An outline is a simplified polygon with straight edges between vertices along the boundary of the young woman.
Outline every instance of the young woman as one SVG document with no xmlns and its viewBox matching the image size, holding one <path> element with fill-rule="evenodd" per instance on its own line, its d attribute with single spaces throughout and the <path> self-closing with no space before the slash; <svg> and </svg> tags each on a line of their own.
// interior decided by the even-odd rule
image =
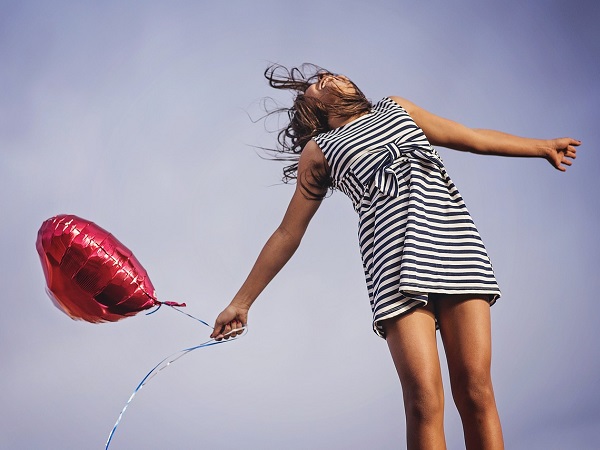
<svg viewBox="0 0 600 450">
<path fill-rule="evenodd" d="M 241 332 L 232 331 L 246 325 L 249 307 L 297 249 L 309 223 L 329 189 L 340 190 L 349 196 L 359 216 L 359 242 L 372 310 L 374 331 L 386 340 L 402 385 L 406 418 L 408 449 L 444 449 L 442 377 L 436 342 L 436 328 L 440 330 L 448 363 L 452 394 L 462 420 L 467 449 L 503 449 L 503 439 L 490 376 L 491 356 L 490 308 L 500 294 L 486 250 L 458 192 L 432 145 L 482 154 L 546 158 L 557 170 L 564 171 L 575 157 L 579 141 L 569 138 L 545 140 L 523 138 L 491 130 L 472 129 L 435 115 L 402 98 L 388 96 L 373 106 L 349 78 L 309 65 L 289 70 L 276 64 L 264 72 L 272 87 L 296 91 L 293 107 L 286 109 L 291 123 L 279 133 L 280 151 L 297 157 L 297 162 L 284 168 L 284 180 L 297 179 L 295 191 L 282 222 L 266 243 L 248 277 L 229 305 L 216 319 L 212 337 L 219 340 Z"/>
</svg>

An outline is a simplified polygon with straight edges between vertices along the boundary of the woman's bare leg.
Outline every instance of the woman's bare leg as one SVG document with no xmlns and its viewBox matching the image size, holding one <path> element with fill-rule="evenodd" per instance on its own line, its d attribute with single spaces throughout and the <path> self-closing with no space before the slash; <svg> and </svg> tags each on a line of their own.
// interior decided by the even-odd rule
<svg viewBox="0 0 600 450">
<path fill-rule="evenodd" d="M 446 353 L 453 397 L 462 420 L 467 449 L 503 449 L 503 440 L 500 422 L 496 406 L 491 377 L 491 327 L 489 303 L 483 298 L 475 295 L 437 295 L 434 301 L 440 330 Z"/>
<path fill-rule="evenodd" d="M 442 450 L 446 448 L 443 426 L 444 407 L 443 390 L 440 366 L 436 340 L 435 319 L 431 306 L 424 308 L 419 308 L 397 318 L 389 319 L 383 322 L 387 342 L 402 386 L 406 418 L 407 440 L 407 446 L 408 450 L 421 449 Z"/>
</svg>

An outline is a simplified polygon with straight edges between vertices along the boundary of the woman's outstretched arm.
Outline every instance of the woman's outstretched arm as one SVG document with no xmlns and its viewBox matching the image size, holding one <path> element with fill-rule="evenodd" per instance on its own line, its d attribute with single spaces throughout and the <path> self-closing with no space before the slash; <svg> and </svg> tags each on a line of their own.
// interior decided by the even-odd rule
<svg viewBox="0 0 600 450">
<path fill-rule="evenodd" d="M 571 160 L 576 158 L 576 147 L 582 143 L 573 138 L 539 139 L 525 138 L 493 130 L 469 128 L 456 122 L 438 116 L 429 112 L 409 101 L 399 97 L 390 97 L 403 107 L 423 131 L 432 145 L 481 154 L 521 157 L 538 157 L 547 159 L 556 169 L 563 171 L 572 164 Z"/>
<path fill-rule="evenodd" d="M 307 198 L 303 183 L 297 182 L 295 191 L 281 223 L 265 244 L 247 278 L 238 292 L 228 306 L 217 317 L 211 338 L 219 339 L 231 337 L 225 335 L 234 329 L 240 328 L 247 323 L 248 310 L 258 296 L 288 261 L 295 252 L 298 247 L 310 221 L 319 207 L 321 201 Z M 315 173 L 326 173 L 325 160 L 322 152 L 314 141 L 310 141 L 303 150 L 299 161 L 298 172 L 298 180 L 313 181 Z"/>
</svg>

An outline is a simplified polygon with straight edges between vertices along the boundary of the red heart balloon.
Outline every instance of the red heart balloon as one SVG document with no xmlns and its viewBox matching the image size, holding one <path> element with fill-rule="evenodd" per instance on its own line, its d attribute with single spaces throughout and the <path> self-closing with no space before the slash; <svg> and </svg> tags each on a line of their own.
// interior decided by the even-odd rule
<svg viewBox="0 0 600 450">
<path fill-rule="evenodd" d="M 92 222 L 73 215 L 59 215 L 45 221 L 39 230 L 36 245 L 42 264 L 47 285 L 47 292 L 57 307 L 74 319 L 81 319 L 92 323 L 116 321 L 161 304 L 156 298 L 154 288 L 145 270 L 130 250 L 108 232 Z"/>
</svg>

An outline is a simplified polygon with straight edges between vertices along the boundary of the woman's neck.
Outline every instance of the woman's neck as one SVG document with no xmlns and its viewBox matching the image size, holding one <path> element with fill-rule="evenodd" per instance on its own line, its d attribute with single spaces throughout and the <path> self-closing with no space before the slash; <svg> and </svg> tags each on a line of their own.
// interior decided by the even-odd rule
<svg viewBox="0 0 600 450">
<path fill-rule="evenodd" d="M 361 113 L 350 117 L 348 117 L 332 116 L 328 118 L 328 123 L 331 128 L 332 129 L 341 127 L 353 121 L 366 114 L 368 113 Z"/>
</svg>

